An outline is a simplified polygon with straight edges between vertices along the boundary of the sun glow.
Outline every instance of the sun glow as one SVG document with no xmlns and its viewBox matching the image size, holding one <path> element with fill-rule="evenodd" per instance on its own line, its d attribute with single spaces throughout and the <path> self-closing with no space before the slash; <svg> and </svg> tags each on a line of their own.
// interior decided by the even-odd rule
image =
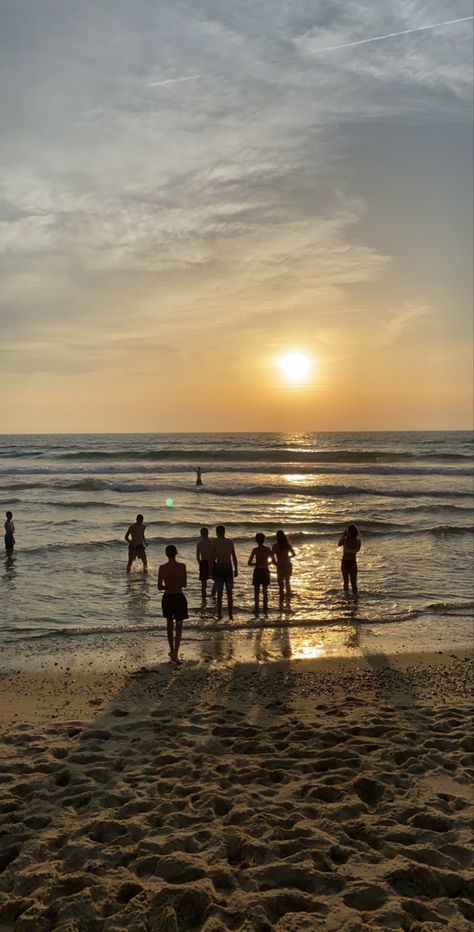
<svg viewBox="0 0 474 932">
<path fill-rule="evenodd" d="M 312 362 L 308 356 L 299 352 L 291 352 L 279 358 L 278 363 L 284 375 L 291 381 L 296 382 L 303 382 L 307 377 L 311 368 Z"/>
</svg>

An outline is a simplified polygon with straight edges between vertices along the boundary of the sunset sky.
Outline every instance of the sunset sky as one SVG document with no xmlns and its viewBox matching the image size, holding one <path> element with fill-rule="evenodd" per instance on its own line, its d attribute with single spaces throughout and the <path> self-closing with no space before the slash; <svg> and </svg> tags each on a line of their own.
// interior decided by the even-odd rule
<svg viewBox="0 0 474 932">
<path fill-rule="evenodd" d="M 472 415 L 472 7 L 466 0 L 386 0 L 323 0 L 0 0 L 0 198 L 1 432 L 231 430 L 445 429 L 470 427 Z M 311 362 L 306 378 L 294 383 L 277 362 L 290 351 L 306 354 Z M 428 29 L 419 28 L 466 17 L 465 21 Z"/>
</svg>

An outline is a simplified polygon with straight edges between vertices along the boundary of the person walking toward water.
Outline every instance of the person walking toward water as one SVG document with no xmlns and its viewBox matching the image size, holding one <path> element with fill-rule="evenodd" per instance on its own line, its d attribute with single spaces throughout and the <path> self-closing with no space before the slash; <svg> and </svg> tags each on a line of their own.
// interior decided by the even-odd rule
<svg viewBox="0 0 474 932">
<path fill-rule="evenodd" d="M 145 527 L 143 514 L 136 515 L 136 522 L 130 525 L 125 535 L 125 539 L 129 544 L 127 569 L 127 573 L 131 571 L 132 564 L 137 558 L 142 561 L 144 573 L 147 573 L 147 560 L 146 549 L 147 543 L 145 539 Z"/>
<path fill-rule="evenodd" d="M 273 557 L 277 567 L 277 576 L 279 588 L 279 600 L 280 608 L 282 610 L 285 596 L 288 600 L 292 594 L 290 586 L 290 578 L 292 574 L 292 566 L 291 557 L 295 556 L 295 552 L 288 538 L 282 530 L 278 530 L 276 534 L 276 541 L 272 547 Z"/>
<path fill-rule="evenodd" d="M 225 528 L 222 524 L 216 527 L 216 538 L 212 543 L 210 559 L 210 573 L 213 579 L 217 594 L 217 604 L 218 620 L 222 619 L 222 612 L 223 590 L 225 585 L 227 597 L 229 619 L 233 620 L 233 580 L 238 574 L 238 564 L 233 542 L 225 537 Z"/>
<path fill-rule="evenodd" d="M 5 532 L 4 539 L 6 553 L 7 557 L 12 556 L 14 548 L 15 542 L 15 528 L 13 520 L 13 515 L 11 511 L 6 511 L 6 520 L 4 524 L 4 528 Z"/>
<path fill-rule="evenodd" d="M 262 589 L 263 611 L 266 615 L 268 611 L 268 587 L 270 583 L 270 575 L 269 564 L 275 563 L 271 548 L 265 545 L 265 535 L 262 533 L 256 533 L 255 538 L 257 545 L 252 551 L 248 563 L 249 566 L 254 566 L 253 578 L 253 582 L 255 597 L 255 616 L 259 616 L 259 600 L 260 586 Z"/>
<path fill-rule="evenodd" d="M 183 621 L 188 618 L 188 610 L 187 599 L 182 591 L 187 585 L 187 577 L 186 564 L 176 562 L 177 548 L 172 543 L 165 547 L 165 553 L 168 559 L 167 563 L 160 566 L 158 576 L 158 590 L 164 591 L 162 599 L 162 612 L 167 621 L 167 634 L 170 651 L 170 658 L 177 666 L 181 663 L 178 654 L 181 641 Z"/>
<path fill-rule="evenodd" d="M 197 561 L 199 566 L 199 577 L 201 584 L 202 601 L 205 602 L 207 595 L 207 582 L 210 578 L 210 559 L 212 547 L 212 542 L 209 538 L 209 529 L 203 526 L 200 530 L 200 538 L 197 543 L 196 552 Z"/>
<path fill-rule="evenodd" d="M 202 471 L 200 466 L 198 466 L 196 470 L 196 486 L 201 486 L 203 485 L 202 478 Z"/>
<path fill-rule="evenodd" d="M 343 548 L 343 554 L 341 562 L 341 568 L 343 579 L 343 585 L 344 591 L 349 591 L 349 579 L 351 584 L 353 594 L 358 595 L 357 580 L 357 572 L 358 572 L 356 556 L 361 546 L 361 542 L 358 530 L 356 525 L 351 523 L 344 532 L 338 542 L 338 546 Z"/>
</svg>

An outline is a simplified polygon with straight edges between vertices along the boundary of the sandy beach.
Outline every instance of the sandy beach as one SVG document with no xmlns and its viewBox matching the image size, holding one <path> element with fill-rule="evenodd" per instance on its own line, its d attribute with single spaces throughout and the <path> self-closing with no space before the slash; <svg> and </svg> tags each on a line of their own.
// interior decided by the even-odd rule
<svg viewBox="0 0 474 932">
<path fill-rule="evenodd" d="M 472 655 L 467 651 L 448 653 L 219 665 L 190 661 L 177 670 L 166 664 L 134 669 L 80 671 L 45 665 L 42 671 L 3 668 L 0 684 L 2 730 L 1 763 L 0 929 L 4 932 L 85 932 L 201 930 L 363 930 L 369 928 L 416 930 L 472 929 L 471 843 L 473 752 L 471 707 Z"/>
</svg>

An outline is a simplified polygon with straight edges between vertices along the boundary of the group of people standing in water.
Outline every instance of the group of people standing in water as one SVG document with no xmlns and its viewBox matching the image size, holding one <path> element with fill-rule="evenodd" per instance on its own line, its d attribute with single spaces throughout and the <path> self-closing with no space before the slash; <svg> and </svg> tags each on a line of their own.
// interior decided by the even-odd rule
<svg viewBox="0 0 474 932">
<path fill-rule="evenodd" d="M 233 541 L 227 537 L 224 525 L 217 525 L 215 539 L 210 539 L 208 527 L 201 527 L 196 552 L 203 603 L 207 598 L 207 585 L 211 584 L 211 596 L 217 600 L 217 618 L 222 619 L 223 596 L 225 588 L 229 619 L 233 619 L 233 583 L 238 574 L 238 561 Z M 260 611 L 260 595 L 264 614 L 268 612 L 268 588 L 270 584 L 270 567 L 275 565 L 278 583 L 280 611 L 291 594 L 292 559 L 296 553 L 284 530 L 278 530 L 272 547 L 265 544 L 265 534 L 260 532 L 255 535 L 256 546 L 252 550 L 247 563 L 253 567 L 254 608 L 256 617 Z M 178 550 L 174 544 L 168 544 L 164 550 L 168 561 L 158 568 L 158 590 L 163 591 L 162 612 L 167 622 L 167 632 L 171 660 L 179 665 L 178 652 L 181 641 L 183 621 L 188 618 L 188 605 L 183 590 L 187 585 L 187 566 L 177 561 Z M 353 592 L 357 596 L 357 555 L 361 545 L 360 536 L 356 524 L 349 524 L 338 541 L 338 546 L 343 548 L 341 564 L 344 590 L 349 591 L 349 581 Z M 135 523 L 128 527 L 125 538 L 129 545 L 127 573 L 136 559 L 140 559 L 147 573 L 147 564 L 144 515 L 138 514 Z"/>
</svg>

